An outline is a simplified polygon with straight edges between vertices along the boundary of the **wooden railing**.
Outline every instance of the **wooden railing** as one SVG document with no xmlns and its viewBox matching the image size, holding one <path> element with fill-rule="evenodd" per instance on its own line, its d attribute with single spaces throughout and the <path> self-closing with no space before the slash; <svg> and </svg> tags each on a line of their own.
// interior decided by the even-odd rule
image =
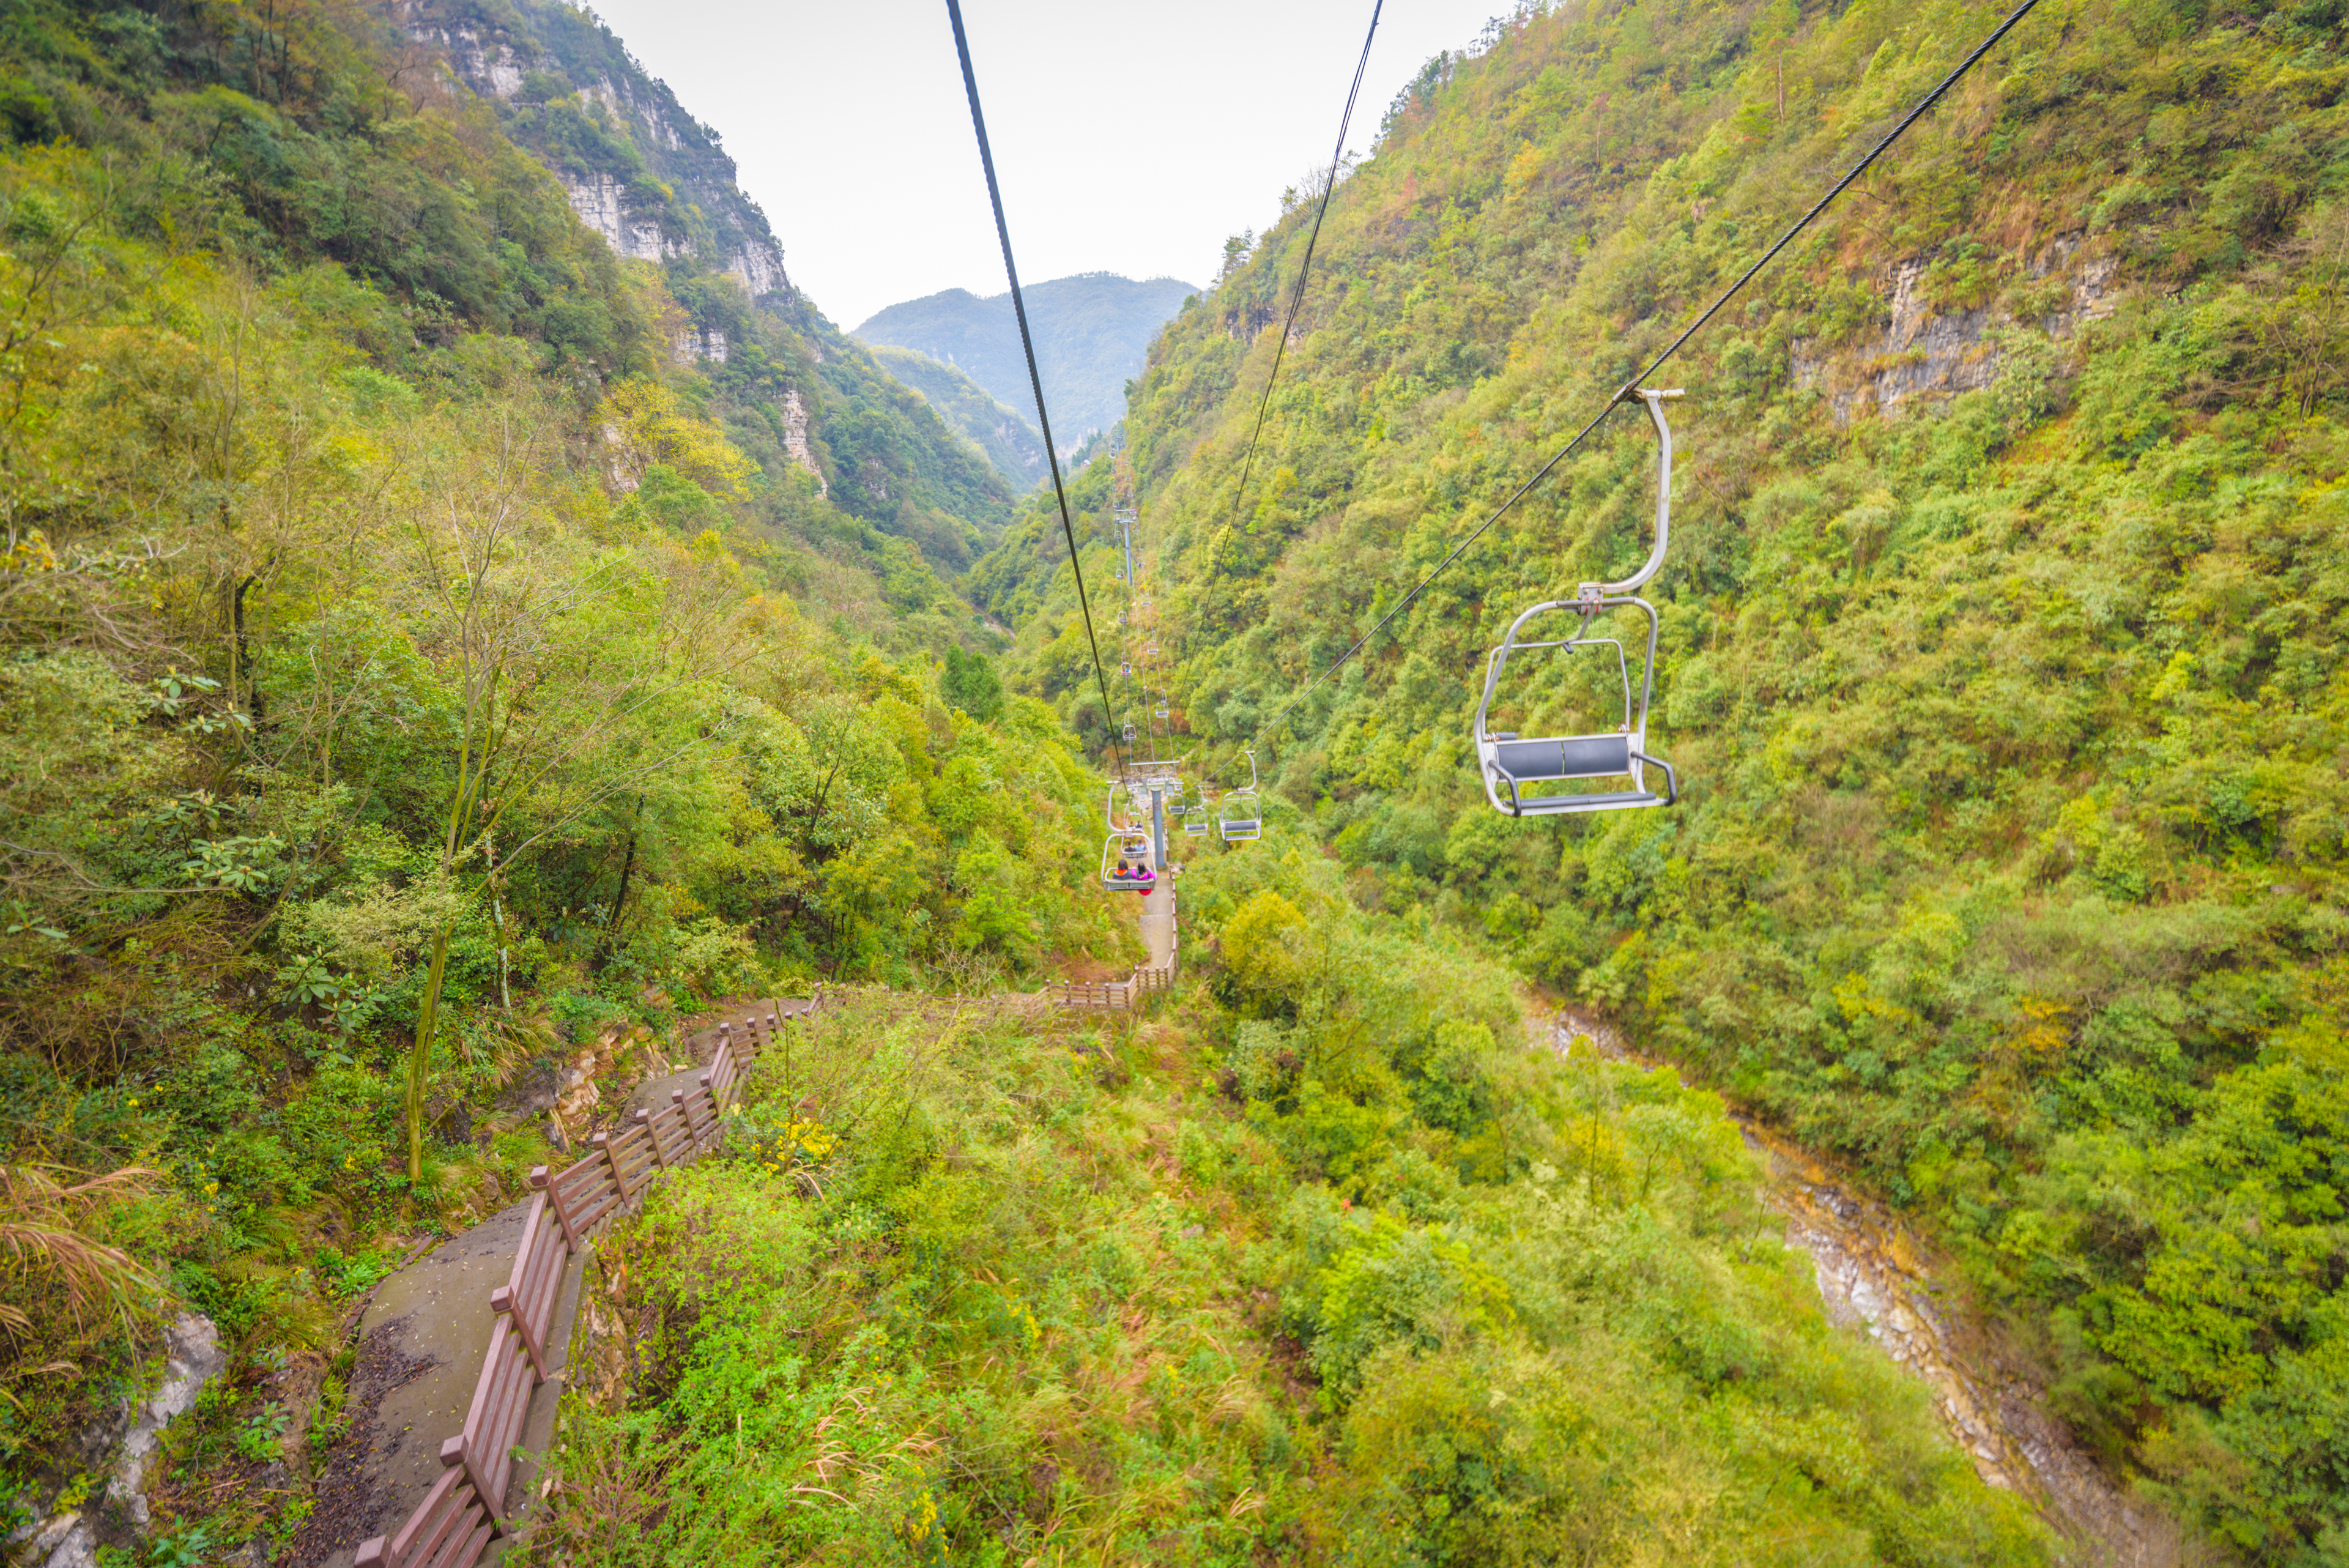
<svg viewBox="0 0 2349 1568">
<path fill-rule="evenodd" d="M 1167 962 L 1162 966 L 1139 966 L 1127 980 L 1094 982 L 1053 981 L 1046 989 L 1055 1004 L 1071 1007 L 1132 1010 L 1152 994 L 1172 989 L 1179 966 L 1179 929 L 1173 892 L 1170 888 L 1167 917 L 1170 924 Z"/>
<path fill-rule="evenodd" d="M 669 1106 L 637 1112 L 621 1132 L 595 1136 L 589 1155 L 554 1175 L 542 1166 L 530 1172 L 533 1197 L 508 1283 L 492 1292 L 492 1335 L 461 1430 L 440 1445 L 441 1474 L 422 1501 L 391 1535 L 373 1537 L 358 1547 L 354 1568 L 469 1568 L 511 1524 L 504 1503 L 533 1392 L 549 1376 L 563 1347 L 548 1343 L 571 1257 L 588 1250 L 595 1231 L 662 1174 L 719 1146 L 722 1111 L 736 1096 L 743 1076 L 790 1021 L 812 1013 L 819 1001 L 767 1003 L 739 1021 L 729 1019 L 688 1043 L 709 1050 L 709 1065 L 691 1090 L 673 1089 Z"/>
</svg>

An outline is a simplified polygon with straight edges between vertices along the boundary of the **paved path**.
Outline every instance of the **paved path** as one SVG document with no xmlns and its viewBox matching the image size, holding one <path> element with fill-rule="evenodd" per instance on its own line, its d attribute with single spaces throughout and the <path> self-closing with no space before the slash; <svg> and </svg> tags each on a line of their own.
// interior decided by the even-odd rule
<svg viewBox="0 0 2349 1568">
<path fill-rule="evenodd" d="M 456 1237 L 381 1282 L 361 1320 L 347 1407 L 354 1428 L 318 1478 L 316 1511 L 286 1559 L 293 1568 L 349 1568 L 362 1541 L 396 1531 L 440 1476 L 440 1446 L 463 1425 L 496 1321 L 489 1306 L 490 1293 L 509 1280 L 531 1200 L 526 1199 Z M 528 1519 L 538 1479 L 538 1461 L 552 1441 L 557 1405 L 567 1380 L 568 1353 L 587 1255 L 572 1255 L 549 1332 L 550 1376 L 533 1390 L 508 1500 L 516 1521 Z M 631 1092 L 629 1109 L 666 1107 L 675 1089 L 693 1090 L 706 1066 L 698 1064 L 647 1080 Z M 748 998 L 725 1005 L 710 1016 L 740 1020 L 749 1010 L 771 1006 L 787 1018 L 806 1012 L 812 1003 Z M 707 1063 L 717 1040 L 713 1026 L 690 1033 L 669 1059 Z M 505 1543 L 497 1540 L 482 1561 L 495 1562 Z"/>
<path fill-rule="evenodd" d="M 1174 950 L 1174 878 L 1172 873 L 1162 869 L 1150 891 L 1142 898 L 1141 930 L 1148 950 L 1147 966 L 1164 969 L 1169 962 Z"/>
<path fill-rule="evenodd" d="M 509 1279 L 529 1205 L 526 1199 L 439 1245 L 415 1263 L 382 1281 L 358 1327 L 362 1366 L 355 1368 L 350 1410 L 364 1447 L 337 1453 L 319 1480 L 320 1528 L 305 1531 L 292 1559 L 296 1568 L 349 1568 L 360 1542 L 397 1528 L 440 1476 L 440 1444 L 462 1426 L 496 1323 L 488 1304 L 490 1293 Z M 509 1497 L 528 1501 L 535 1486 L 537 1460 L 551 1440 L 585 1262 L 584 1255 L 573 1258 L 558 1299 L 548 1345 L 555 1370 L 533 1393 L 522 1447 L 530 1457 L 519 1462 Z M 527 1501 L 516 1503 L 516 1517 L 527 1517 Z"/>
</svg>

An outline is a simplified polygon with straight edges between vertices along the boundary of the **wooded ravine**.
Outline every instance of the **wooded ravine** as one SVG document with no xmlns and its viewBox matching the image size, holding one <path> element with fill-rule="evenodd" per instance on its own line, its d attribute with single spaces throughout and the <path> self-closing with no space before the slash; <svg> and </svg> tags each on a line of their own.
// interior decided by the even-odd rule
<svg viewBox="0 0 2349 1568">
<path fill-rule="evenodd" d="M 2349 820 L 2349 6 L 2047 0 L 1668 365 L 1676 462 L 1650 747 L 1678 772 L 1671 807 L 1514 820 L 1486 805 L 1471 742 L 1487 654 L 1518 610 L 1642 561 L 1654 518 L 1654 435 L 1624 407 L 1333 674 L 1313 685 L 2005 15 L 1962 0 L 1599 0 L 1524 7 L 1422 70 L 1331 193 L 1293 331 L 1285 325 L 1319 192 L 1293 191 L 1155 338 L 1118 431 L 1069 464 L 1068 498 L 1116 711 L 1103 711 L 1051 485 L 1026 490 L 1040 452 L 970 382 L 908 386 L 803 296 L 717 140 L 591 16 L 556 4 L 18 0 L 0 52 L 0 1531 L 12 1563 L 340 1565 L 417 1503 L 376 1471 L 375 1406 L 403 1376 L 368 1311 L 387 1282 L 529 1200 L 741 999 L 829 994 L 744 1080 L 721 1137 L 597 1230 L 551 1430 L 495 1550 L 515 1563 L 2328 1563 L 2349 1561 L 2349 973 L 2341 871 Z M 1823 1299 L 1787 1161 L 1897 1252 L 1944 1346 L 2134 1521 L 2117 1535 L 1965 1438 L 1926 1383 Z M 1261 776 L 1260 839 L 1175 833 L 1181 964 L 1115 1009 L 1052 1004 L 1160 958 L 1130 896 L 1103 887 L 1102 795 L 1135 733 L 1202 799 Z M 1567 660 L 1523 664 L 1501 720 L 1531 735 L 1613 727 L 1620 697 Z M 124 1432 L 197 1330 L 222 1347 L 147 1456 Z"/>
</svg>

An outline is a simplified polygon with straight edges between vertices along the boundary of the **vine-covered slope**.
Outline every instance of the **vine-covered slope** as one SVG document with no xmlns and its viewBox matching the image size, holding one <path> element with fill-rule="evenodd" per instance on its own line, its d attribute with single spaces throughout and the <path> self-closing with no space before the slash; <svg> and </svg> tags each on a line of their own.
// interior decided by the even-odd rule
<svg viewBox="0 0 2349 1568">
<path fill-rule="evenodd" d="M 1364 905 L 1428 908 L 1546 981 L 1615 1010 L 1644 1037 L 1926 1215 L 2083 1438 L 2224 1544 L 2259 1562 L 2317 1561 L 2349 1531 L 2349 1337 L 2344 1337 L 2344 777 L 2349 242 L 2344 12 L 2329 0 L 2246 11 L 2132 0 L 2050 0 L 1668 369 L 1680 451 L 1654 741 L 1687 792 L 1675 810 L 1519 824 L 1483 805 L 1466 741 L 1487 649 L 1516 609 L 1639 561 L 1652 518 L 1653 437 L 1621 410 L 1259 752 L 1302 830 L 1333 843 Z M 1472 55 L 1432 61 L 1336 198 L 1247 492 L 1236 487 L 1309 213 L 1293 213 L 1158 340 L 1126 425 L 1177 653 L 1176 718 L 1217 765 L 1516 487 L 1999 18 L 1982 5 L 1663 3 L 1523 12 Z M 1027 614 L 1025 677 L 1076 711 L 1069 614 L 1043 530 L 1019 525 L 976 578 L 991 607 Z M 1557 669 L 1528 673 L 1500 725 L 1543 733 L 1613 727 L 1621 699 Z"/>
</svg>

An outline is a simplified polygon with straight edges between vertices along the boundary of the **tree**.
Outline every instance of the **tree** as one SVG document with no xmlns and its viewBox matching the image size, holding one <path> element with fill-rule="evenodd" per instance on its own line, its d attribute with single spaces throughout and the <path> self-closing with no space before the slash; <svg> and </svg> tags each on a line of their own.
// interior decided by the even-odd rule
<svg viewBox="0 0 2349 1568">
<path fill-rule="evenodd" d="M 947 702 L 980 722 L 990 722 L 1000 714 L 1003 700 L 1002 684 L 990 660 L 982 655 L 968 653 L 957 647 L 948 647 L 945 654 L 941 690 Z"/>
<path fill-rule="evenodd" d="M 405 547 L 411 636 L 442 678 L 449 789 L 436 870 L 444 885 L 478 865 L 476 891 L 496 888 L 512 864 L 547 838 L 719 735 L 708 679 L 725 662 L 718 630 L 734 595 L 730 573 L 660 574 L 635 550 L 597 545 L 563 521 L 543 493 L 558 428 L 548 408 L 522 401 L 454 411 L 413 469 Z M 407 1076 L 405 1107 L 409 1179 L 421 1177 L 423 1106 L 444 993 L 450 938 L 467 899 L 452 899 L 434 933 Z"/>
</svg>

